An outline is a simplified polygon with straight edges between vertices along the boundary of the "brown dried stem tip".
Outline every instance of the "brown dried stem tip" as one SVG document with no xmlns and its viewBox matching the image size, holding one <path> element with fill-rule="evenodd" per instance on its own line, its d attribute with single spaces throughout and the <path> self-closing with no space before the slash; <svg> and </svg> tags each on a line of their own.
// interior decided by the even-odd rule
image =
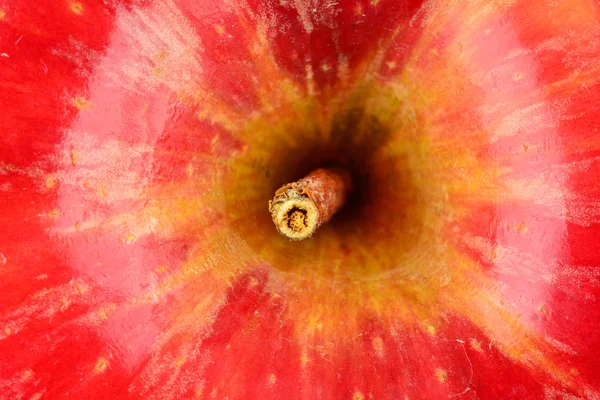
<svg viewBox="0 0 600 400">
<path fill-rule="evenodd" d="M 293 183 L 288 183 L 277 190 L 273 199 L 269 201 L 269 210 L 278 231 L 290 239 L 298 241 L 310 237 L 317 228 L 330 220 L 335 213 L 343 206 L 350 191 L 352 184 L 350 174 L 345 170 L 338 168 L 322 169 L 313 171 L 305 177 Z"/>
</svg>

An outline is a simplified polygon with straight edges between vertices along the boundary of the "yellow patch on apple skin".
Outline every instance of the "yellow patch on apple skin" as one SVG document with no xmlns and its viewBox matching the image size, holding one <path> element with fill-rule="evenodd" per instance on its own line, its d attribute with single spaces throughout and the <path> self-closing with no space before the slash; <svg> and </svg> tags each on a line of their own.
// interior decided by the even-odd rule
<svg viewBox="0 0 600 400">
<path fill-rule="evenodd" d="M 99 197 L 103 199 L 104 199 L 108 196 L 107 195 L 106 189 L 104 185 L 100 185 L 97 192 Z"/>
<path fill-rule="evenodd" d="M 39 392 L 35 393 L 35 394 L 31 396 L 30 400 L 38 400 L 42 397 L 43 393 L 44 392 Z"/>
<path fill-rule="evenodd" d="M 73 104 L 77 109 L 82 110 L 88 110 L 92 108 L 92 106 L 90 102 L 86 99 L 82 97 L 77 97 L 73 99 Z"/>
<path fill-rule="evenodd" d="M 165 273 L 167 271 L 167 267 L 165 265 L 161 265 L 157 267 L 156 272 L 160 274 Z"/>
<path fill-rule="evenodd" d="M 447 378 L 447 373 L 445 370 L 441 369 L 437 369 L 435 372 L 435 375 L 441 383 L 442 383 L 446 382 Z"/>
<path fill-rule="evenodd" d="M 124 243 L 130 244 L 134 243 L 136 240 L 136 236 L 131 232 L 129 232 L 124 240 L 126 242 Z"/>
<path fill-rule="evenodd" d="M 56 209 L 54 209 L 47 212 L 47 217 L 51 219 L 55 219 L 59 217 L 60 213 L 60 211 Z"/>
<path fill-rule="evenodd" d="M 248 287 L 250 288 L 254 288 L 258 286 L 259 285 L 259 281 L 255 277 L 251 276 L 248 281 Z"/>
<path fill-rule="evenodd" d="M 77 165 L 77 164 L 79 160 L 79 156 L 78 151 L 74 148 L 72 148 L 70 152 L 71 163 L 73 166 Z"/>
<path fill-rule="evenodd" d="M 66 297 L 64 297 L 61 299 L 60 310 L 62 312 L 63 312 L 67 310 L 70 306 L 71 305 L 71 301 Z"/>
<path fill-rule="evenodd" d="M 436 328 L 432 325 L 428 325 L 426 329 L 427 329 L 428 333 L 433 336 L 436 334 Z"/>
<path fill-rule="evenodd" d="M 274 385 L 276 383 L 277 379 L 276 375 L 272 373 L 273 374 L 270 374 L 268 378 L 268 382 L 270 385 Z"/>
<path fill-rule="evenodd" d="M 358 16 L 362 16 L 364 11 L 362 4 L 358 3 L 357 3 L 353 9 L 355 15 Z"/>
<path fill-rule="evenodd" d="M 97 373 L 103 373 L 109 366 L 109 362 L 107 359 L 100 357 L 102 358 L 98 358 L 94 367 L 94 372 Z"/>
<path fill-rule="evenodd" d="M 353 394 L 352 400 L 364 400 L 364 396 L 361 392 L 357 391 Z"/>
<path fill-rule="evenodd" d="M 2 9 L 0 7 L 0 20 L 4 20 L 6 16 L 6 12 Z"/>
<path fill-rule="evenodd" d="M 309 95 L 312 96 L 316 95 L 316 84 L 314 78 L 314 73 L 312 65 L 308 62 L 305 66 L 305 77 L 307 86 L 307 90 Z"/>
<path fill-rule="evenodd" d="M 57 182 L 55 178 L 53 177 L 48 177 L 45 182 L 45 185 L 47 189 L 52 189 L 56 187 Z"/>
<path fill-rule="evenodd" d="M 162 61 L 166 58 L 167 54 L 165 50 L 166 49 L 160 49 L 160 50 L 157 55 L 157 61 Z"/>
<path fill-rule="evenodd" d="M 27 382 L 31 380 L 34 376 L 34 373 L 32 369 L 26 369 L 21 374 L 21 378 L 19 379 L 23 382 Z"/>
<path fill-rule="evenodd" d="M 222 35 L 225 33 L 225 28 L 221 25 L 216 25 L 214 28 L 217 34 Z"/>
<path fill-rule="evenodd" d="M 72 12 L 78 15 L 81 15 L 83 12 L 84 8 L 82 3 L 80 2 L 71 2 L 70 4 L 70 8 Z"/>
<path fill-rule="evenodd" d="M 309 357 L 306 353 L 303 353 L 300 359 L 302 367 L 304 367 L 311 361 Z"/>
<path fill-rule="evenodd" d="M 89 286 L 83 281 L 78 279 L 71 282 L 70 285 L 74 286 L 74 293 L 80 295 L 87 293 L 89 290 Z"/>
<path fill-rule="evenodd" d="M 474 350 L 478 352 L 483 352 L 480 342 L 473 338 L 472 337 L 469 341 L 470 347 Z"/>
<path fill-rule="evenodd" d="M 372 339 L 372 345 L 376 355 L 380 358 L 383 358 L 385 354 L 384 347 L 384 343 L 382 338 L 378 336 Z"/>
<path fill-rule="evenodd" d="M 108 320 L 108 315 L 117 309 L 115 304 L 111 304 L 111 305 L 104 307 L 100 308 L 97 312 L 101 320 L 106 321 L 104 320 Z"/>
<path fill-rule="evenodd" d="M 520 222 L 515 228 L 518 234 L 519 233 L 527 233 L 528 230 L 526 226 L 523 222 Z"/>
<path fill-rule="evenodd" d="M 219 146 L 220 137 L 221 136 L 217 135 L 213 137 L 211 141 L 211 150 L 214 152 L 217 148 L 218 144 Z"/>
<path fill-rule="evenodd" d="M 106 310 L 105 310 L 101 308 L 101 309 L 98 310 L 98 314 L 99 314 L 101 320 L 107 320 L 108 318 L 108 314 L 107 316 Z"/>
<path fill-rule="evenodd" d="M 204 390 L 205 381 L 204 380 L 200 382 L 200 383 L 196 389 L 194 393 L 195 395 L 195 397 L 201 398 L 203 394 Z"/>
<path fill-rule="evenodd" d="M 3 169 L 8 172 L 13 172 L 18 170 L 14 165 L 8 164 L 3 166 Z"/>
</svg>

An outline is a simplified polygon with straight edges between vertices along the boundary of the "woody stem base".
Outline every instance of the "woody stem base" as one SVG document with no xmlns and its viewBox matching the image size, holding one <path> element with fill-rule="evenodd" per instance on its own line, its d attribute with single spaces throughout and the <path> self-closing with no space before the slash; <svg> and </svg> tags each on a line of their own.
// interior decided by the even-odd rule
<svg viewBox="0 0 600 400">
<path fill-rule="evenodd" d="M 346 170 L 339 168 L 321 168 L 311 172 L 305 177 L 295 182 L 286 184 L 276 191 L 274 198 L 269 201 L 269 210 L 277 230 L 282 234 L 292 240 L 302 240 L 312 236 L 316 229 L 330 220 L 333 216 L 346 202 L 352 188 L 352 182 L 350 174 Z"/>
</svg>

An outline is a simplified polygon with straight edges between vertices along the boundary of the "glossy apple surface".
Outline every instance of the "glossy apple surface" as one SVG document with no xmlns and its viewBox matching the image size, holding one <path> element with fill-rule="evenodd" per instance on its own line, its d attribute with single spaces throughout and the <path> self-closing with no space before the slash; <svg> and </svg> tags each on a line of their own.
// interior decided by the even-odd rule
<svg viewBox="0 0 600 400">
<path fill-rule="evenodd" d="M 133 1 L 4 0 L 0 10 L 0 399 L 110 398 L 303 399 L 600 399 L 600 7 L 591 0 L 429 1 L 367 0 L 163 0 Z M 358 192 L 344 211 L 309 240 L 291 243 L 276 233 L 266 206 L 277 187 L 331 161 L 348 167 L 355 176 Z"/>
</svg>

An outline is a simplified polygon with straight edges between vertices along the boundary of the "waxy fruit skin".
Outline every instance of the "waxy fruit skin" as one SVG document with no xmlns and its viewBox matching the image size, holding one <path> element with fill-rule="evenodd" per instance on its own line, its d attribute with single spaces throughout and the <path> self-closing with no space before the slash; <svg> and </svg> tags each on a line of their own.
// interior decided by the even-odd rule
<svg viewBox="0 0 600 400">
<path fill-rule="evenodd" d="M 444 399 L 600 399 L 600 5 L 591 0 L 223 0 L 2 0 L 0 8 L 0 399 Z M 267 207 L 276 189 L 333 160 L 355 171 L 362 197 L 305 241 L 293 243 L 277 233 Z"/>
</svg>

